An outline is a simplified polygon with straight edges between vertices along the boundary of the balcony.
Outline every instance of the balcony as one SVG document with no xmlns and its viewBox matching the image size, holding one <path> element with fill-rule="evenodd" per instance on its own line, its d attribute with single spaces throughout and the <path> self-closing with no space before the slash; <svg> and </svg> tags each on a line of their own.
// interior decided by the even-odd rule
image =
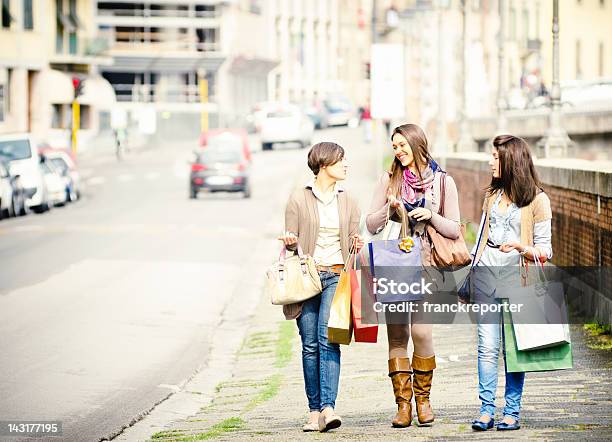
<svg viewBox="0 0 612 442">
<path fill-rule="evenodd" d="M 129 103 L 168 103 L 183 104 L 187 103 L 196 104 L 200 104 L 200 98 L 198 85 L 189 84 L 168 86 L 156 85 L 130 84 L 113 84 L 116 96 L 118 102 Z M 216 97 L 210 95 L 209 101 L 214 102 Z"/>
</svg>

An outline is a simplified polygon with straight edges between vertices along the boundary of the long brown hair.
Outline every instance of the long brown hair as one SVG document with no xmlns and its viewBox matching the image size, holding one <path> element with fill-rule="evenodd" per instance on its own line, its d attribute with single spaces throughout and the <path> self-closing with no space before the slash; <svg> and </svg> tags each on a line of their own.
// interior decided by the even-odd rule
<svg viewBox="0 0 612 442">
<path fill-rule="evenodd" d="M 394 129 L 391 135 L 391 142 L 396 134 L 400 134 L 408 141 L 415 163 L 419 179 L 422 180 L 421 172 L 429 163 L 432 158 L 429 152 L 427 139 L 423 130 L 418 126 L 414 124 L 405 124 L 399 126 Z M 399 160 L 395 157 L 389 171 L 390 177 L 390 181 L 389 186 L 395 196 L 399 195 L 402 183 L 404 167 Z"/>
<path fill-rule="evenodd" d="M 498 151 L 500 178 L 493 177 L 487 189 L 487 193 L 491 194 L 498 190 L 502 190 L 507 195 L 509 199 L 519 207 L 523 207 L 529 205 L 542 188 L 532 158 L 528 143 L 521 138 L 510 135 L 499 135 L 493 141 L 493 145 Z"/>
</svg>

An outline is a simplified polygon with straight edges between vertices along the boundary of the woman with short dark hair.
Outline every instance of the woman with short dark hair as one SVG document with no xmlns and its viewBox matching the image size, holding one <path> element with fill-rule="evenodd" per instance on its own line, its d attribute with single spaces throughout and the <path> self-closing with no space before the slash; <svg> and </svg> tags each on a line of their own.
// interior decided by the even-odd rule
<svg viewBox="0 0 612 442">
<path fill-rule="evenodd" d="M 499 135 L 494 140 L 490 162 L 492 178 L 483 203 L 483 213 L 479 229 L 480 240 L 471 252 L 475 263 L 474 271 L 474 302 L 499 303 L 506 288 L 520 285 L 521 278 L 518 269 L 524 262 L 521 257 L 528 260 L 544 262 L 552 258 L 551 231 L 552 214 L 549 199 L 541 187 L 528 145 L 523 139 L 510 135 Z M 502 313 L 498 312 L 479 317 L 478 332 L 478 358 L 479 396 L 481 401 L 480 418 L 472 422 L 472 428 L 476 431 L 486 431 L 494 427 L 495 401 L 497 385 L 499 352 L 502 339 Z M 497 430 L 516 430 L 520 428 L 519 417 L 525 374 L 506 372 L 504 418 L 497 426 Z"/>
<path fill-rule="evenodd" d="M 357 204 L 338 183 L 346 178 L 348 165 L 343 148 L 335 143 L 323 142 L 313 146 L 308 155 L 308 164 L 315 178 L 292 193 L 287 204 L 285 216 L 285 233 L 280 238 L 289 250 L 295 250 L 298 244 L 306 254 L 314 257 L 322 284 L 322 293 L 303 302 L 284 306 L 285 319 L 296 319 L 302 343 L 302 361 L 305 387 L 310 413 L 308 422 L 303 426 L 303 431 L 326 431 L 341 426 L 341 419 L 334 412 L 338 390 L 340 370 L 340 348 L 338 344 L 329 343 L 327 326 L 332 302 L 341 270 L 348 259 L 353 247 L 357 251 L 364 245 L 359 233 L 360 212 Z"/>
</svg>

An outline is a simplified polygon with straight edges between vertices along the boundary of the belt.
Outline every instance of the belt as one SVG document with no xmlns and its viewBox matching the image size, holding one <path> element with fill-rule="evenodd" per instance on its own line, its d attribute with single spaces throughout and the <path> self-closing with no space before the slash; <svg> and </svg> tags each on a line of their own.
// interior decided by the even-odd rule
<svg viewBox="0 0 612 442">
<path fill-rule="evenodd" d="M 337 264 L 335 265 L 329 266 L 325 266 L 317 265 L 316 267 L 319 272 L 327 272 L 331 273 L 340 274 L 341 270 L 345 267 L 341 264 Z"/>
</svg>

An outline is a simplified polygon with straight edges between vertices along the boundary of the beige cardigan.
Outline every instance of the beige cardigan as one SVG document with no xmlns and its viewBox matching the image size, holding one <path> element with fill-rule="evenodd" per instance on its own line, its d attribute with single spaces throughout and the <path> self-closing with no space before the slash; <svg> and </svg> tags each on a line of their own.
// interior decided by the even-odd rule
<svg viewBox="0 0 612 442">
<path fill-rule="evenodd" d="M 552 218 L 552 212 L 549 198 L 542 190 L 534 199 L 531 203 L 525 206 L 520 209 L 520 239 L 522 245 L 534 246 L 534 224 Z M 496 198 L 496 193 L 486 195 L 483 203 L 484 223 L 482 236 L 478 250 L 476 249 L 475 262 L 479 261 L 485 249 L 489 232 L 489 221 L 491 210 Z M 537 272 L 527 273 L 527 280 L 523 284 L 534 283 L 537 279 Z"/>
<path fill-rule="evenodd" d="M 288 201 L 285 213 L 285 231 L 294 232 L 298 237 L 298 243 L 305 254 L 313 256 L 319 231 L 319 216 L 316 198 L 310 187 L 306 186 L 294 191 Z M 348 259 L 350 244 L 350 237 L 359 233 L 360 210 L 356 202 L 343 189 L 338 189 L 338 204 L 341 250 L 344 262 Z M 287 319 L 296 319 L 301 314 L 302 303 L 283 305 L 283 312 Z"/>
</svg>

